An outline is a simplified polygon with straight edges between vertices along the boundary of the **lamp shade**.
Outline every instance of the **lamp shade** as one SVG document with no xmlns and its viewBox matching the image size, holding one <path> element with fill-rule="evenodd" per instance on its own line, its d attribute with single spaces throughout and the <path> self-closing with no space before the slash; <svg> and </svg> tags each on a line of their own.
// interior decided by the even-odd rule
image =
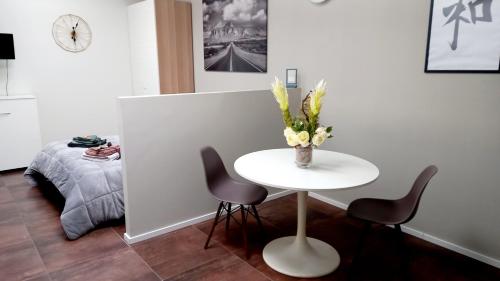
<svg viewBox="0 0 500 281">
<path fill-rule="evenodd" d="M 15 55 L 14 44 L 13 34 L 8 34 L 0 33 L 0 59 L 4 60 L 7 59 L 11 59 L 11 60 L 15 59 Z"/>
</svg>

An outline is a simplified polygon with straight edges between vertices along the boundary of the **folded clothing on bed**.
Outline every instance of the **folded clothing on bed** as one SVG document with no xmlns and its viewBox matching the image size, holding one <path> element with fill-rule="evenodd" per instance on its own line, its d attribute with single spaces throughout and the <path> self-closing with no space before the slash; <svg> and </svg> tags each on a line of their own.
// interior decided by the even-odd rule
<svg viewBox="0 0 500 281">
<path fill-rule="evenodd" d="M 109 143 L 107 147 L 96 147 L 90 148 L 85 151 L 85 154 L 91 156 L 100 156 L 105 157 L 118 153 L 120 153 L 120 146 L 118 145 L 114 145 L 114 146 Z"/>
<path fill-rule="evenodd" d="M 101 145 L 103 145 L 107 143 L 107 139 L 102 139 L 99 137 L 95 135 L 89 135 L 91 136 L 79 137 L 74 137 L 70 143 L 68 143 L 68 147 L 79 147 L 86 148 L 97 147 Z"/>
<path fill-rule="evenodd" d="M 120 146 L 118 145 L 113 146 L 109 142 L 107 147 L 96 147 L 87 149 L 82 155 L 82 159 L 89 160 L 89 161 L 102 162 L 111 161 L 120 159 Z"/>
<path fill-rule="evenodd" d="M 89 161 L 102 162 L 111 161 L 120 159 L 120 154 L 118 153 L 113 154 L 109 156 L 96 156 L 86 155 L 85 153 L 83 154 L 82 155 L 82 159 L 89 160 Z"/>
</svg>

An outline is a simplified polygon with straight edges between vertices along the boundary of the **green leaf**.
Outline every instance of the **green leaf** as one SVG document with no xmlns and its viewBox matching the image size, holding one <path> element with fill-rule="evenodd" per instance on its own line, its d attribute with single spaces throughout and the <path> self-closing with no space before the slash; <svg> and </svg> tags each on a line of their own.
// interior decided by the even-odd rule
<svg viewBox="0 0 500 281">
<path fill-rule="evenodd" d="M 327 127 L 326 131 L 327 133 L 331 133 L 333 129 L 333 127 L 331 126 L 329 127 Z"/>
<path fill-rule="evenodd" d="M 295 132 L 300 132 L 306 130 L 307 122 L 306 123 L 303 119 L 297 118 L 293 121 L 292 128 Z"/>
</svg>

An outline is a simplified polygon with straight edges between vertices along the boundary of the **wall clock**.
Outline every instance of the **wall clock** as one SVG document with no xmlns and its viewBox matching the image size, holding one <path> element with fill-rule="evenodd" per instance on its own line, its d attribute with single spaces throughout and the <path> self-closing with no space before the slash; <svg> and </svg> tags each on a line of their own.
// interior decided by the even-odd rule
<svg viewBox="0 0 500 281">
<path fill-rule="evenodd" d="M 70 14 L 60 16 L 54 23 L 52 32 L 55 42 L 63 49 L 67 51 L 74 52 L 81 52 L 85 50 L 90 46 L 92 38 L 92 34 L 90 28 L 88 24 L 85 20 L 78 16 Z"/>
</svg>

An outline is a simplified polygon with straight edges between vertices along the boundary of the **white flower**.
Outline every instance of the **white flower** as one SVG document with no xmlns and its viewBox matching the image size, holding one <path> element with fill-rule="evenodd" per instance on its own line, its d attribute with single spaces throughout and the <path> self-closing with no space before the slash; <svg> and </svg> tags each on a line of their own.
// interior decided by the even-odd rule
<svg viewBox="0 0 500 281">
<path fill-rule="evenodd" d="M 292 128 L 288 127 L 284 130 L 284 136 L 286 137 L 292 134 L 296 134 L 293 130 Z"/>
<path fill-rule="evenodd" d="M 315 134 L 312 139 L 312 141 L 313 145 L 318 146 L 319 146 L 324 143 L 325 140 L 327 139 L 328 135 L 325 130 L 325 132 L 323 133 Z"/>
<path fill-rule="evenodd" d="M 324 127 L 318 127 L 316 131 L 314 132 L 317 134 L 321 134 L 326 133 L 327 129 Z"/>
<path fill-rule="evenodd" d="M 294 147 L 298 145 L 299 145 L 299 139 L 296 133 L 292 131 L 290 134 L 286 135 L 286 140 L 288 145 Z"/>
<path fill-rule="evenodd" d="M 310 137 L 308 132 L 306 131 L 302 131 L 297 134 L 297 135 L 299 143 L 302 147 L 307 147 L 309 144 Z"/>
</svg>

